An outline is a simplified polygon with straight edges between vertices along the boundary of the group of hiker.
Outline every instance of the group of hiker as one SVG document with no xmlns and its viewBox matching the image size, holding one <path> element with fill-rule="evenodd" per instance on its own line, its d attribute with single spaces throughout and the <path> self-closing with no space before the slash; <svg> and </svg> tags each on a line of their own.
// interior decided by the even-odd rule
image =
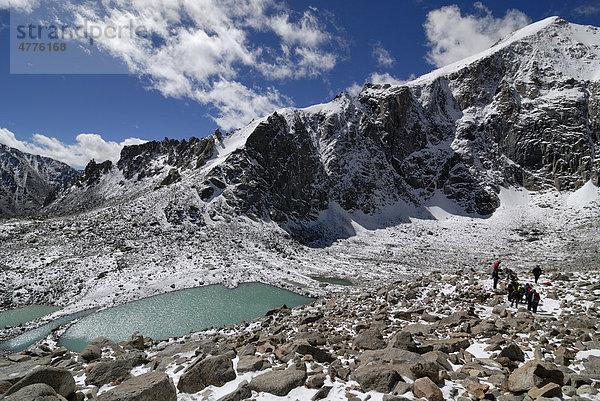
<svg viewBox="0 0 600 401">
<path fill-rule="evenodd" d="M 507 286 L 506 286 L 508 298 L 511 306 L 518 308 L 519 304 L 525 302 L 527 305 L 527 309 L 537 314 L 537 309 L 541 299 L 540 294 L 535 290 L 531 284 L 519 284 L 517 275 L 510 269 L 506 269 Z M 497 261 L 494 265 L 492 273 L 493 284 L 493 288 L 496 289 L 502 272 L 500 268 L 501 261 Z M 538 264 L 531 272 L 534 276 L 536 285 L 542 273 L 542 270 Z"/>
</svg>

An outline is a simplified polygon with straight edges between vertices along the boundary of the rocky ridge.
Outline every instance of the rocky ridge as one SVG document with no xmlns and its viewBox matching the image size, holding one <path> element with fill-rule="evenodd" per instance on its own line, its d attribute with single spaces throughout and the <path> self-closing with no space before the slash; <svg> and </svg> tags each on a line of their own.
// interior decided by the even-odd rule
<svg viewBox="0 0 600 401">
<path fill-rule="evenodd" d="M 71 189 L 45 211 L 52 214 L 130 202 L 139 196 L 155 206 L 171 225 L 190 223 L 201 227 L 219 220 L 247 216 L 255 220 L 273 221 L 300 240 L 307 242 L 349 236 L 348 219 L 369 215 L 373 227 L 382 227 L 407 221 L 414 207 L 437 204 L 441 199 L 456 203 L 465 214 L 487 217 L 498 208 L 500 187 L 517 186 L 532 190 L 576 190 L 590 180 L 597 187 L 600 162 L 595 153 L 600 136 L 599 107 L 600 29 L 572 24 L 554 16 L 517 31 L 485 52 L 398 86 L 367 84 L 355 99 L 343 93 L 329 103 L 301 109 L 283 109 L 223 137 L 220 133 L 200 140 L 152 142 L 124 149 L 117 166 L 89 167 L 91 174 L 85 178 L 86 186 Z"/>
<path fill-rule="evenodd" d="M 497 291 L 491 290 L 487 273 L 467 269 L 452 273 L 436 271 L 421 277 L 394 283 L 372 290 L 354 289 L 341 296 L 326 296 L 309 305 L 292 309 L 283 307 L 270 311 L 265 317 L 227 327 L 207 330 L 168 340 L 153 340 L 136 333 L 129 342 L 117 344 L 105 338 L 93 340 L 80 355 L 58 346 L 51 336 L 21 354 L 12 354 L 0 360 L 0 389 L 6 400 L 33 400 L 29 394 L 47 393 L 47 401 L 88 399 L 129 401 L 138 400 L 260 400 L 286 396 L 291 399 L 386 400 L 426 399 L 430 401 L 486 399 L 508 401 L 563 399 L 568 400 L 596 400 L 600 386 L 600 338 L 598 332 L 600 292 L 598 271 L 555 272 L 543 277 L 553 285 L 538 287 L 544 296 L 537 314 L 508 306 L 502 283 Z"/>
<path fill-rule="evenodd" d="M 0 143 L 0 218 L 37 213 L 42 207 L 47 205 L 55 199 L 58 193 L 79 176 L 79 172 L 65 164 L 50 158 L 28 154 Z"/>
</svg>

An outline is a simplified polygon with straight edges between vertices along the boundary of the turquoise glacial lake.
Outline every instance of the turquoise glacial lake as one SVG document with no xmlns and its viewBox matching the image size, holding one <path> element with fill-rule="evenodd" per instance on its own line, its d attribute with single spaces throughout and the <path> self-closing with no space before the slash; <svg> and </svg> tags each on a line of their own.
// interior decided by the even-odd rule
<svg viewBox="0 0 600 401">
<path fill-rule="evenodd" d="M 32 330 L 30 330 L 6 342 L 0 343 L 0 350 L 6 349 L 16 353 L 24 350 L 31 345 L 44 338 L 51 333 L 53 329 L 57 328 L 58 326 L 66 324 L 76 319 L 93 313 L 96 310 L 86 310 L 71 315 L 65 316 L 50 322 Z"/>
<path fill-rule="evenodd" d="M 80 320 L 68 329 L 61 338 L 61 344 L 69 349 L 80 352 L 95 337 L 104 336 L 116 342 L 130 340 L 133 333 L 137 331 L 154 339 L 159 339 L 183 335 L 190 332 L 212 327 L 226 326 L 264 316 L 267 311 L 285 305 L 293 307 L 311 302 L 313 299 L 276 287 L 260 283 L 245 283 L 231 290 L 219 285 L 214 285 L 172 292 L 151 297 L 94 313 Z"/>
<path fill-rule="evenodd" d="M 38 318 L 59 310 L 60 308 L 54 306 L 40 305 L 32 305 L 0 312 L 0 330 L 8 326 L 16 326 L 20 324 L 32 321 Z"/>
</svg>

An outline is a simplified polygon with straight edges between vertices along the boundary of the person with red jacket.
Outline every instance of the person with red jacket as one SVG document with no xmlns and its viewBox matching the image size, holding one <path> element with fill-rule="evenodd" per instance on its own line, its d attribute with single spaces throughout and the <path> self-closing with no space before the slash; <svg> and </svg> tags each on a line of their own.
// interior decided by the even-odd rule
<svg viewBox="0 0 600 401">
<path fill-rule="evenodd" d="M 497 284 L 499 280 L 500 274 L 500 270 L 499 266 L 501 262 L 499 259 L 495 264 L 493 268 L 492 276 L 493 280 L 493 289 L 495 289 L 497 288 Z"/>
</svg>

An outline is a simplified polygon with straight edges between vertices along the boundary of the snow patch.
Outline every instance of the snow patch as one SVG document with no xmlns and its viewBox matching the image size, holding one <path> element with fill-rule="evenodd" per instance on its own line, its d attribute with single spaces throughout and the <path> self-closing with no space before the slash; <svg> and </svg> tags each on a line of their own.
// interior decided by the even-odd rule
<svg viewBox="0 0 600 401">
<path fill-rule="evenodd" d="M 515 206 L 519 206 L 528 205 L 530 201 L 530 192 L 524 189 L 514 188 L 515 187 L 510 188 L 500 187 L 499 200 L 500 198 L 501 208 L 507 208 Z"/>
<path fill-rule="evenodd" d="M 581 208 L 591 202 L 600 200 L 600 188 L 596 187 L 591 181 L 589 181 L 576 191 L 570 195 L 567 199 L 567 205 L 572 207 Z"/>
</svg>

